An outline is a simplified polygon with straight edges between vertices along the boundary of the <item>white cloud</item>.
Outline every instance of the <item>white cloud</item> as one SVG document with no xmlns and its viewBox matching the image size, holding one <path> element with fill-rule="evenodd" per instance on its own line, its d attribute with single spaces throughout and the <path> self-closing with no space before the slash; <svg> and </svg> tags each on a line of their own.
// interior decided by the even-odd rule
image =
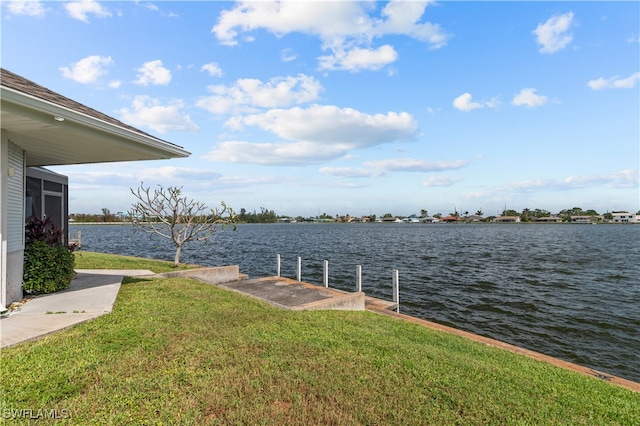
<svg viewBox="0 0 640 426">
<path fill-rule="evenodd" d="M 417 130 L 417 123 L 411 115 L 405 112 L 398 113 L 392 112 L 385 114 L 368 114 L 349 108 L 340 108 L 333 106 L 313 105 L 307 108 L 275 109 L 263 113 L 244 116 L 240 121 L 242 125 L 255 126 L 273 133 L 281 138 L 289 140 L 302 140 L 317 143 L 327 143 L 333 145 L 344 145 L 353 148 L 372 146 L 391 141 L 410 140 Z"/>
<path fill-rule="evenodd" d="M 377 49 L 367 48 L 356 48 L 346 51 L 340 49 L 336 49 L 333 54 L 319 57 L 319 64 L 321 69 L 334 70 L 346 70 L 354 72 L 361 70 L 378 70 L 396 61 L 398 54 L 392 46 L 388 45 L 384 45 Z"/>
<path fill-rule="evenodd" d="M 545 104 L 548 100 L 547 96 L 541 95 L 536 94 L 537 89 L 531 88 L 523 88 L 519 93 L 515 95 L 512 101 L 512 105 L 518 106 L 537 107 Z"/>
<path fill-rule="evenodd" d="M 116 89 L 120 87 L 121 85 L 121 81 L 119 80 L 113 80 L 108 83 L 108 87 Z"/>
<path fill-rule="evenodd" d="M 380 176 L 380 173 L 376 170 L 368 168 L 362 168 L 340 167 L 323 167 L 319 169 L 321 173 L 337 177 L 358 178 L 362 178 Z"/>
<path fill-rule="evenodd" d="M 498 189 L 503 191 L 518 192 L 530 192 L 552 190 L 560 191 L 567 190 L 572 190 L 602 186 L 609 188 L 637 188 L 639 184 L 639 179 L 638 170 L 631 169 L 627 169 L 616 172 L 581 176 L 571 176 L 561 179 L 539 179 L 516 182 L 504 186 Z"/>
<path fill-rule="evenodd" d="M 150 183 L 154 182 L 165 185 L 161 182 L 166 182 L 172 186 L 179 186 L 187 182 L 191 185 L 192 183 L 205 181 L 206 182 L 217 179 L 223 176 L 219 173 L 208 169 L 200 169 L 169 166 L 163 167 L 141 169 L 138 173 L 139 180 Z"/>
<path fill-rule="evenodd" d="M 237 45 L 239 34 L 263 29 L 280 36 L 295 32 L 317 36 L 321 41 L 321 49 L 331 51 L 330 55 L 319 57 L 321 67 L 328 69 L 341 69 L 353 71 L 360 69 L 377 70 L 397 59 L 397 54 L 391 46 L 372 49 L 370 44 L 374 38 L 390 34 L 403 35 L 425 42 L 432 48 L 439 48 L 445 45 L 449 37 L 438 25 L 420 21 L 429 2 L 416 2 L 394 1 L 388 3 L 381 12 L 381 18 L 373 16 L 377 3 L 343 2 L 303 2 L 292 0 L 281 1 L 239 2 L 234 8 L 223 11 L 212 31 L 221 44 Z"/>
<path fill-rule="evenodd" d="M 290 48 L 286 48 L 281 51 L 281 60 L 284 62 L 289 62 L 293 61 L 297 58 L 297 54 Z"/>
<path fill-rule="evenodd" d="M 536 36 L 536 41 L 540 46 L 539 51 L 542 53 L 553 53 L 562 50 L 572 41 L 573 37 L 569 31 L 573 23 L 574 12 L 569 12 L 565 14 L 552 16 L 544 23 L 539 24 L 533 32 Z"/>
<path fill-rule="evenodd" d="M 95 15 L 99 17 L 107 17 L 112 16 L 110 12 L 102 7 L 99 3 L 93 0 L 84 0 L 80 1 L 66 2 L 64 6 L 70 16 L 75 19 L 85 22 L 89 22 L 88 15 L 91 14 Z"/>
<path fill-rule="evenodd" d="M 70 67 L 60 67 L 59 69 L 62 73 L 64 77 L 84 84 L 96 82 L 99 77 L 107 73 L 106 67 L 113 63 L 111 57 L 104 57 L 96 55 L 92 55 L 82 59 L 75 63 Z"/>
<path fill-rule="evenodd" d="M 9 1 L 7 4 L 7 7 L 10 13 L 17 15 L 38 16 L 44 16 L 46 12 L 45 6 L 42 1 L 28 0 L 17 0 L 13 1 Z"/>
<path fill-rule="evenodd" d="M 207 71 L 210 76 L 215 77 L 221 77 L 223 74 L 222 70 L 217 63 L 210 63 L 203 65 L 201 68 L 202 71 Z"/>
<path fill-rule="evenodd" d="M 446 187 L 451 186 L 456 183 L 462 180 L 462 177 L 448 176 L 430 176 L 420 184 L 425 187 Z"/>
<path fill-rule="evenodd" d="M 400 158 L 398 159 L 394 159 L 380 160 L 364 162 L 363 165 L 370 168 L 378 170 L 385 173 L 397 171 L 418 172 L 429 172 L 450 170 L 463 168 L 469 164 L 469 162 L 465 160 L 447 161 L 430 161 L 411 158 Z"/>
<path fill-rule="evenodd" d="M 144 63 L 142 67 L 138 68 L 138 78 L 134 83 L 141 85 L 147 85 L 151 84 L 158 85 L 166 85 L 170 82 L 172 77 L 170 71 L 162 65 L 162 60 L 155 60 Z"/>
<path fill-rule="evenodd" d="M 245 189 L 250 186 L 273 184 L 281 184 L 289 182 L 292 183 L 299 183 L 294 177 L 270 176 L 262 175 L 260 176 L 224 176 L 218 179 L 219 187 L 230 188 L 238 188 Z"/>
<path fill-rule="evenodd" d="M 222 44 L 231 45 L 236 45 L 238 33 L 265 29 L 279 36 L 293 32 L 300 32 L 319 36 L 324 40 L 345 37 L 356 32 L 364 32 L 369 25 L 370 18 L 366 17 L 360 4 L 353 2 L 331 2 L 266 1 L 262 2 L 238 2 L 234 8 L 221 12 L 217 23 L 211 30 Z"/>
<path fill-rule="evenodd" d="M 157 5 L 150 3 L 144 3 L 136 2 L 138 5 L 142 7 L 156 12 L 160 10 L 159 9 Z"/>
<path fill-rule="evenodd" d="M 236 119 L 233 123 L 234 127 L 243 126 L 253 126 L 273 134 L 285 142 L 254 143 L 242 141 L 226 141 L 221 143 L 204 157 L 210 160 L 262 164 L 311 164 L 345 156 L 352 150 L 398 141 L 411 140 L 417 131 L 417 124 L 411 115 L 407 113 L 367 114 L 348 108 L 343 109 L 333 106 L 314 105 L 308 108 L 277 109 Z"/>
<path fill-rule="evenodd" d="M 249 111 L 253 112 L 258 108 L 270 108 L 286 106 L 310 102 L 318 99 L 322 87 L 318 80 L 312 77 L 301 74 L 297 76 L 277 77 L 266 82 L 256 79 L 239 79 L 232 86 L 222 85 L 209 86 L 208 89 L 213 95 L 198 100 L 196 105 L 212 113 L 222 115 Z"/>
<path fill-rule="evenodd" d="M 338 146 L 328 146 L 324 147 L 320 144 L 306 142 L 282 143 L 258 143 L 242 141 L 226 141 L 221 143 L 214 149 L 207 154 L 203 158 L 211 161 L 218 162 L 244 163 L 264 165 L 297 165 L 318 163 L 342 156 L 348 150 L 344 147 Z"/>
<path fill-rule="evenodd" d="M 183 107 L 183 102 L 180 100 L 176 100 L 169 104 L 163 106 L 159 101 L 146 96 L 136 96 L 133 101 L 131 109 L 124 108 L 119 111 L 123 122 L 136 126 L 145 126 L 160 133 L 165 133 L 169 131 L 196 131 L 200 128 L 191 120 L 189 116 L 180 112 Z"/>
<path fill-rule="evenodd" d="M 461 111 L 467 112 L 476 109 L 482 108 L 486 105 L 476 102 L 472 102 L 472 95 L 469 93 L 465 93 L 455 98 L 453 102 L 453 106 L 457 109 Z"/>
<path fill-rule="evenodd" d="M 594 90 L 599 90 L 613 88 L 622 88 L 627 89 L 634 88 L 638 80 L 640 80 L 640 72 L 636 72 L 625 78 L 614 77 L 606 79 L 601 77 L 598 79 L 589 81 L 587 85 Z"/>
<path fill-rule="evenodd" d="M 427 5 L 435 2 L 427 1 L 403 1 L 398 0 L 387 3 L 381 14 L 388 19 L 384 21 L 378 22 L 376 29 L 378 34 L 382 35 L 387 34 L 400 34 L 409 36 L 422 41 L 428 42 L 432 48 L 438 48 L 446 45 L 449 36 L 443 33 L 439 25 L 427 22 L 419 23 L 425 11 Z"/>
<path fill-rule="evenodd" d="M 104 182 L 108 182 L 112 185 L 117 186 L 128 185 L 141 179 L 132 172 L 130 166 L 127 172 L 122 172 L 114 171 L 120 163 L 109 163 L 108 166 L 104 163 L 92 165 L 91 171 L 82 171 L 82 168 L 76 168 L 62 171 L 74 182 L 74 187 L 90 187 L 104 185 Z"/>
<path fill-rule="evenodd" d="M 429 161 L 412 158 L 396 158 L 398 159 L 375 160 L 364 162 L 362 168 L 336 167 L 326 167 L 320 168 L 320 172 L 326 174 L 339 177 L 354 177 L 354 178 L 383 176 L 393 172 L 429 172 L 459 169 L 468 165 L 468 161 L 463 160 L 451 161 Z"/>
</svg>

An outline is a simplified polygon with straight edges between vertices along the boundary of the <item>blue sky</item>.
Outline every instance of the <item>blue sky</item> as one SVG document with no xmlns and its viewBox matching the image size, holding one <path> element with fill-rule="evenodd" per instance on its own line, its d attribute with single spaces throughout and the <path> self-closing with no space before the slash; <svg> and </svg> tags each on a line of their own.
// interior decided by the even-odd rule
<svg viewBox="0 0 640 426">
<path fill-rule="evenodd" d="M 190 158 L 163 161 L 54 167 L 70 178 L 70 212 L 89 213 L 127 210 L 133 201 L 128 188 L 144 185 L 182 186 L 186 195 L 214 207 L 224 200 L 236 210 L 268 208 L 282 215 L 408 215 L 426 209 L 430 214 L 479 211 L 492 216 L 505 209 L 544 209 L 554 213 L 572 206 L 605 211 L 640 209 L 639 193 L 640 131 L 640 2 L 351 2 L 250 2 L 168 1 L 112 2 L 2 1 L 1 66 L 37 83 L 191 151 Z"/>
</svg>

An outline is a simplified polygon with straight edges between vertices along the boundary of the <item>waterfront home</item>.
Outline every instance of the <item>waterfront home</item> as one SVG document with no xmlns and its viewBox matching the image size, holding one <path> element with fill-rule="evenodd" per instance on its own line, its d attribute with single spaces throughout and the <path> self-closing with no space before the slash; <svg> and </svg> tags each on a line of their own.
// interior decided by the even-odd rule
<svg viewBox="0 0 640 426">
<path fill-rule="evenodd" d="M 445 216 L 440 218 L 439 221 L 445 223 L 455 223 L 461 220 L 459 216 L 449 215 L 450 216 Z"/>
<path fill-rule="evenodd" d="M 468 222 L 479 222 L 483 220 L 484 218 L 483 216 L 479 215 L 470 215 L 465 217 L 465 221 Z"/>
<path fill-rule="evenodd" d="M 499 216 L 495 218 L 494 217 L 493 222 L 498 223 L 518 223 L 522 222 L 520 216 Z"/>
<path fill-rule="evenodd" d="M 578 215 L 576 216 L 571 216 L 571 221 L 572 223 L 583 224 L 590 224 L 603 221 L 603 216 L 595 215 L 586 216 L 584 215 Z"/>
<path fill-rule="evenodd" d="M 426 223 L 438 223 L 439 221 L 437 218 L 429 216 L 428 216 L 420 219 L 421 222 Z"/>
<path fill-rule="evenodd" d="M 613 212 L 612 215 L 612 222 L 615 223 L 640 223 L 640 220 L 639 215 L 634 214 L 627 212 Z"/>
<path fill-rule="evenodd" d="M 560 223 L 564 220 L 560 217 L 556 216 L 549 216 L 547 217 L 541 217 L 533 218 L 533 221 L 537 223 Z"/>
<path fill-rule="evenodd" d="M 381 219 L 382 223 L 400 223 L 401 221 L 401 219 L 396 217 L 388 216 L 386 217 L 384 217 Z"/>
<path fill-rule="evenodd" d="M 401 222 L 406 223 L 420 223 L 420 219 L 414 216 L 410 216 L 412 217 L 407 217 L 402 219 Z"/>
<path fill-rule="evenodd" d="M 369 223 L 370 221 L 370 217 L 366 216 L 361 216 L 363 217 L 357 217 L 353 218 L 353 222 L 356 223 Z"/>
<path fill-rule="evenodd" d="M 155 137 L 109 116 L 50 90 L 0 67 L 1 134 L 0 152 L 0 312 L 5 310 L 9 304 L 22 299 L 23 269 L 25 242 L 25 220 L 34 217 L 41 219 L 50 218 L 66 235 L 68 228 L 68 203 L 69 195 L 68 178 L 44 168 L 46 166 L 144 160 L 153 160 L 186 157 L 191 154 L 181 147 Z"/>
</svg>

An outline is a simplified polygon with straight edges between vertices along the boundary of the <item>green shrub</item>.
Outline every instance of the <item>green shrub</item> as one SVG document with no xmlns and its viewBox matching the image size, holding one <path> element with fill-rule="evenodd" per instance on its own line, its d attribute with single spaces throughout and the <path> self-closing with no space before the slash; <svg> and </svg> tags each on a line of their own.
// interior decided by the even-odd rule
<svg viewBox="0 0 640 426">
<path fill-rule="evenodd" d="M 74 269 L 74 254 L 62 243 L 62 232 L 54 227 L 47 219 L 43 221 L 33 218 L 26 224 L 26 240 L 24 262 L 23 286 L 25 293 L 50 293 L 68 288 L 75 274 Z"/>
<path fill-rule="evenodd" d="M 25 250 L 24 279 L 24 290 L 28 293 L 50 293 L 68 288 L 75 274 L 74 269 L 74 254 L 62 245 L 52 246 L 40 241 L 36 241 L 28 245 Z"/>
</svg>

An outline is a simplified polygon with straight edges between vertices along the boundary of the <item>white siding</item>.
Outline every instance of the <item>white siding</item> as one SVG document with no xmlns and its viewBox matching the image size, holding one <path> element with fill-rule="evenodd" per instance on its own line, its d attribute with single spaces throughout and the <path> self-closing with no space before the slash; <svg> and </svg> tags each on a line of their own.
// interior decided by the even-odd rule
<svg viewBox="0 0 640 426">
<path fill-rule="evenodd" d="M 25 227 L 24 216 L 24 189 L 25 185 L 24 166 L 24 151 L 9 141 L 8 148 L 8 165 L 11 176 L 8 178 L 7 185 L 8 194 L 7 201 L 7 251 L 10 252 L 24 249 L 24 231 Z"/>
</svg>

